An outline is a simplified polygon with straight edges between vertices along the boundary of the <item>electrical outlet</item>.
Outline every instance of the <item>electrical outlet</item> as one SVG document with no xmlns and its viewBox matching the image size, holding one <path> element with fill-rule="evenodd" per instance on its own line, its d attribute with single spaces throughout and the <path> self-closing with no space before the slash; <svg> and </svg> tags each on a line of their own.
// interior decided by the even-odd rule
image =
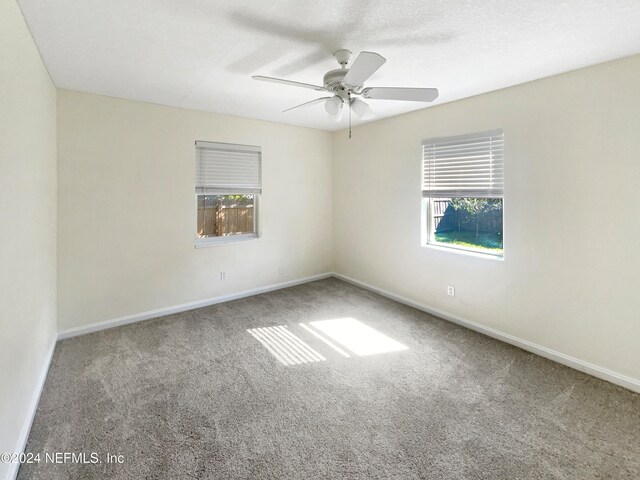
<svg viewBox="0 0 640 480">
<path fill-rule="evenodd" d="M 278 275 L 280 276 L 284 276 L 285 272 L 285 269 L 282 267 L 281 266 L 278 270 Z"/>
<path fill-rule="evenodd" d="M 451 285 L 450 284 L 447 288 L 447 294 L 450 296 L 455 297 L 455 287 Z"/>
<path fill-rule="evenodd" d="M 222 281 L 226 280 L 226 272 L 221 271 L 220 274 L 220 280 Z"/>
</svg>

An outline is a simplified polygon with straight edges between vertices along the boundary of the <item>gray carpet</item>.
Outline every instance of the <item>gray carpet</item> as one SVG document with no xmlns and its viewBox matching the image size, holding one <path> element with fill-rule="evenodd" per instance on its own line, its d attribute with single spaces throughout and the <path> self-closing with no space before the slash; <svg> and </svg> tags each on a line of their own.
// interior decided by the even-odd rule
<svg viewBox="0 0 640 480">
<path fill-rule="evenodd" d="M 334 279 L 327 280 L 62 341 L 57 347 L 27 447 L 27 452 L 84 452 L 89 462 L 94 451 L 103 464 L 41 463 L 21 466 L 19 479 L 266 478 L 307 479 L 317 478 L 542 479 L 640 478 L 640 396 L 631 392 Z M 124 463 L 105 463 L 106 453 L 123 455 Z"/>
</svg>

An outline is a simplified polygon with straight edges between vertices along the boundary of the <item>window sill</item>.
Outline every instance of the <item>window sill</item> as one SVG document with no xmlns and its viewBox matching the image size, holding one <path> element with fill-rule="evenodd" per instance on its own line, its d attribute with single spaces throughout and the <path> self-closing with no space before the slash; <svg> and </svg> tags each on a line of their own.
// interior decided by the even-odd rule
<svg viewBox="0 0 640 480">
<path fill-rule="evenodd" d="M 423 243 L 420 247 L 451 253 L 458 254 L 491 260 L 504 261 L 504 253 L 500 254 L 487 253 L 479 251 L 451 246 L 427 243 Z"/>
<path fill-rule="evenodd" d="M 227 245 L 246 242 L 253 240 L 257 240 L 261 237 L 255 234 L 249 235 L 235 235 L 219 237 L 204 238 L 196 238 L 194 245 L 195 249 Z"/>
</svg>

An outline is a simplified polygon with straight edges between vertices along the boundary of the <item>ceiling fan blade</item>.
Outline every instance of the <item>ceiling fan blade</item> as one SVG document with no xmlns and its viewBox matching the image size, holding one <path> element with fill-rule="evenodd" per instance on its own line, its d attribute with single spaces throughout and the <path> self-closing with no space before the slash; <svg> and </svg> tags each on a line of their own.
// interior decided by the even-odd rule
<svg viewBox="0 0 640 480">
<path fill-rule="evenodd" d="M 331 97 L 321 97 L 289 108 L 285 110 L 283 110 L 283 113 L 299 108 L 303 107 L 307 107 L 312 105 L 327 100 L 325 99 L 333 98 Z"/>
<path fill-rule="evenodd" d="M 372 75 L 386 62 L 385 58 L 378 54 L 373 52 L 362 51 L 355 60 L 351 66 L 343 81 L 344 83 L 355 87 L 363 85 L 366 80 Z"/>
<path fill-rule="evenodd" d="M 370 87 L 362 90 L 361 95 L 368 99 L 377 99 L 394 100 L 409 101 L 430 102 L 438 98 L 439 93 L 437 89 L 433 88 L 415 88 L 393 87 Z"/>
<path fill-rule="evenodd" d="M 272 77 L 256 75 L 251 77 L 256 80 L 281 84 L 311 89 L 319 91 L 325 91 L 326 89 L 322 86 L 299 82 L 283 79 Z"/>
</svg>

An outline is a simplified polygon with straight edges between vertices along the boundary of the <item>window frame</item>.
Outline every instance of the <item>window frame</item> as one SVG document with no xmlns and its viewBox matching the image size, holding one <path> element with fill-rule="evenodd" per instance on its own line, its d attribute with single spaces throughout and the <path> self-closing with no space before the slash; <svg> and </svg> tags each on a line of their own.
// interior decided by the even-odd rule
<svg viewBox="0 0 640 480">
<path fill-rule="evenodd" d="M 194 196 L 195 209 L 194 233 L 195 231 L 194 248 L 225 245 L 236 243 L 240 243 L 251 240 L 257 240 L 261 237 L 260 222 L 260 207 L 262 191 L 262 147 L 258 146 L 207 141 L 200 141 L 195 141 L 196 153 L 196 170 L 198 166 L 198 147 L 200 146 L 213 148 L 219 147 L 221 151 L 255 151 L 259 157 L 258 170 L 258 190 L 249 192 L 243 188 L 237 190 L 231 185 L 226 187 L 218 186 L 210 187 L 214 190 L 208 193 L 204 190 L 198 191 L 198 181 L 196 181 L 196 190 Z M 199 195 L 245 195 L 248 194 L 253 195 L 253 233 L 247 233 L 217 236 L 204 236 L 202 237 L 198 235 L 198 199 Z"/>
<path fill-rule="evenodd" d="M 502 202 L 502 249 L 499 253 L 488 249 L 477 248 L 464 246 L 452 243 L 439 242 L 435 240 L 435 235 L 433 211 L 433 201 L 438 198 L 453 198 L 444 194 L 440 197 L 431 195 L 427 196 L 424 195 L 424 186 L 421 189 L 421 247 L 430 248 L 454 253 L 458 253 L 490 259 L 504 260 L 506 247 L 504 222 L 505 216 L 505 195 L 503 190 L 501 195 L 489 194 L 483 196 L 476 191 L 468 195 L 461 195 L 457 198 L 475 198 L 482 199 L 499 198 Z M 499 132 L 504 135 L 503 129 L 497 129 L 486 132 L 482 132 L 429 139 L 423 140 L 422 145 L 421 172 L 424 180 L 424 146 L 430 144 L 442 141 L 470 138 L 475 138 L 495 132 Z M 504 146 L 504 138 L 502 141 Z"/>
<path fill-rule="evenodd" d="M 195 229 L 196 233 L 195 238 L 195 248 L 224 245 L 252 240 L 256 240 L 260 238 L 259 224 L 260 194 L 252 194 L 254 197 L 254 222 L 254 233 L 249 233 L 220 236 L 207 236 L 201 237 L 197 235 L 198 225 L 197 219 L 198 201 L 198 196 L 205 195 L 201 193 L 195 193 L 195 202 L 196 222 Z M 235 192 L 230 192 L 226 195 L 236 194 L 240 194 Z"/>
<path fill-rule="evenodd" d="M 426 197 L 422 198 L 421 214 L 422 224 L 422 237 L 421 241 L 422 247 L 431 248 L 448 251 L 455 250 L 459 253 L 467 253 L 467 254 L 485 257 L 487 256 L 498 259 L 504 259 L 505 249 L 504 218 L 505 202 L 504 195 L 501 197 L 483 197 L 477 196 L 465 198 L 500 198 L 502 201 L 502 209 L 503 225 L 502 232 L 503 246 L 501 252 L 496 252 L 486 249 L 467 247 L 451 243 L 436 242 L 435 235 L 433 217 L 433 210 L 431 203 L 434 198 Z"/>
</svg>

